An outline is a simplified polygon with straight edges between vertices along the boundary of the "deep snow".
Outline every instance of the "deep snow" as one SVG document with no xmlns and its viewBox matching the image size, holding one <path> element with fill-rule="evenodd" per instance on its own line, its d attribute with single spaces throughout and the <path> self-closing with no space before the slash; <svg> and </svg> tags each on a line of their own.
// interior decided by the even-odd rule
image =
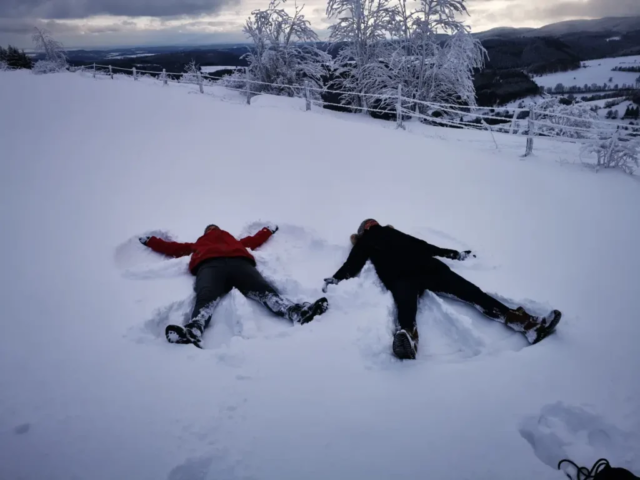
<svg viewBox="0 0 640 480">
<path fill-rule="evenodd" d="M 395 130 L 393 124 L 328 112 L 304 112 L 301 99 L 257 97 L 249 108 L 235 92 L 198 95 L 193 88 L 124 79 L 106 80 L 67 74 L 36 76 L 22 71 L 0 73 L 0 235 L 3 334 L 0 339 L 0 478 L 183 479 L 418 479 L 561 479 L 553 464 L 566 455 L 586 465 L 605 455 L 613 463 L 640 472 L 639 288 L 640 257 L 638 253 L 640 187 L 637 178 L 613 172 L 594 173 L 571 163 L 577 146 L 536 139 L 535 156 L 522 161 L 523 139 L 496 134 L 497 150 L 489 134 L 409 125 L 406 131 Z M 161 326 L 184 317 L 191 307 L 193 278 L 186 271 L 187 259 L 166 259 L 144 249 L 136 237 L 153 230 L 190 242 L 212 221 L 236 235 L 255 231 L 267 221 L 280 224 L 280 231 L 255 253 L 263 273 L 289 297 L 311 299 L 321 295 L 322 279 L 334 273 L 349 253 L 349 237 L 361 219 L 371 216 L 444 247 L 475 250 L 478 258 L 451 266 L 488 291 L 536 308 L 558 307 L 566 314 L 557 334 L 531 348 L 520 336 L 460 305 L 427 294 L 420 308 L 421 352 L 415 363 L 391 359 L 392 302 L 369 265 L 360 277 L 329 288 L 330 311 L 307 326 L 290 327 L 233 291 L 217 308 L 204 351 L 165 343 Z"/>
<path fill-rule="evenodd" d="M 612 89 L 617 83 L 621 88 L 623 84 L 635 86 L 636 80 L 640 77 L 640 73 L 615 71 L 611 71 L 615 67 L 640 67 L 640 56 L 625 56 L 627 57 L 606 58 L 593 60 L 582 62 L 583 67 L 579 69 L 565 72 L 561 72 L 535 77 L 534 80 L 539 86 L 555 88 L 561 82 L 565 87 L 591 85 L 595 83 L 600 86 L 607 82 Z M 608 79 L 612 79 L 611 83 Z"/>
</svg>

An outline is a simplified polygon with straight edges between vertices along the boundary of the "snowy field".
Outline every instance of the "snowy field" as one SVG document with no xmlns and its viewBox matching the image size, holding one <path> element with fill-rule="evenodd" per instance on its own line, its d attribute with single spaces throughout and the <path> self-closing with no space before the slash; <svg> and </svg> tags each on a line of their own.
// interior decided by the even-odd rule
<svg viewBox="0 0 640 480">
<path fill-rule="evenodd" d="M 202 66 L 200 70 L 204 73 L 209 73 L 216 72 L 216 71 L 229 69 L 234 70 L 238 67 L 234 66 Z"/>
<path fill-rule="evenodd" d="M 195 87 L 119 77 L 115 80 L 68 73 L 42 76 L 21 72 L 0 72 L 0 235 L 3 334 L 0 339 L 0 479 L 273 480 L 304 479 L 563 479 L 554 466 L 564 456 L 589 466 L 601 456 L 640 475 L 640 330 L 639 179 L 616 172 L 595 173 L 576 164 L 577 146 L 536 138 L 534 156 L 523 161 L 524 138 L 496 135 L 496 145 L 488 133 L 408 125 L 407 131 L 395 130 L 393 123 L 319 110 L 305 112 L 302 99 L 256 97 L 248 107 L 240 94 L 215 87 L 202 96 Z M 519 335 L 461 305 L 427 294 L 420 305 L 421 350 L 416 361 L 401 363 L 390 356 L 393 304 L 368 265 L 361 276 L 329 289 L 330 310 L 309 325 L 291 327 L 233 291 L 217 308 L 203 349 L 169 344 L 163 339 L 164 324 L 183 320 L 194 303 L 187 259 L 167 259 L 143 248 L 136 237 L 157 230 L 183 241 L 194 241 L 211 222 L 237 235 L 254 232 L 266 222 L 276 222 L 281 230 L 255 253 L 263 274 L 292 299 L 314 299 L 321 295 L 322 279 L 333 274 L 349 253 L 349 237 L 362 219 L 370 216 L 443 247 L 474 250 L 478 257 L 451 267 L 486 290 L 534 309 L 557 308 L 565 312 L 558 333 L 532 348 Z"/>
<path fill-rule="evenodd" d="M 146 53 L 128 54 L 124 54 L 124 55 L 116 53 L 115 53 L 108 55 L 107 59 L 117 59 L 132 58 L 136 58 L 150 56 L 156 55 L 156 53 Z"/>
<path fill-rule="evenodd" d="M 635 87 L 636 81 L 640 76 L 640 73 L 612 71 L 613 67 L 640 67 L 640 56 L 626 56 L 628 57 L 606 58 L 583 62 L 581 63 L 587 67 L 576 70 L 534 77 L 533 79 L 539 86 L 555 88 L 561 82 L 565 87 L 591 85 L 595 83 L 600 86 L 607 82 L 612 89 L 617 83 L 621 88 L 624 83 Z M 608 79 L 612 79 L 611 83 Z"/>
</svg>

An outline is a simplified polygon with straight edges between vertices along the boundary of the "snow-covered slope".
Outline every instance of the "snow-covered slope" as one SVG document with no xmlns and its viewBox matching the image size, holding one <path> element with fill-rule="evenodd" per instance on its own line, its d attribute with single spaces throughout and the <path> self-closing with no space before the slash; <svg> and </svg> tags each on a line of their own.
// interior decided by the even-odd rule
<svg viewBox="0 0 640 480">
<path fill-rule="evenodd" d="M 610 89 L 617 85 L 621 88 L 624 84 L 635 86 L 636 82 L 640 75 L 640 73 L 615 71 L 611 71 L 615 67 L 640 67 L 640 56 L 626 56 L 628 57 L 606 58 L 582 62 L 584 67 L 577 70 L 556 73 L 535 77 L 534 80 L 539 86 L 555 88 L 561 82 L 565 87 L 591 85 L 595 83 L 599 86 L 607 83 Z"/>
<path fill-rule="evenodd" d="M 36 76 L 23 72 L 0 73 L 0 259 L 0 320 L 0 478 L 5 479 L 329 479 L 562 479 L 553 466 L 562 456 L 590 464 L 601 456 L 640 473 L 639 288 L 640 256 L 638 252 L 640 189 L 637 179 L 614 172 L 595 173 L 569 163 L 575 146 L 536 139 L 536 156 L 522 161 L 523 139 L 496 135 L 498 150 L 487 133 L 409 126 L 407 131 L 394 130 L 393 124 L 326 112 L 304 112 L 301 100 L 256 97 L 249 108 L 235 92 L 205 97 L 185 88 L 125 80 L 96 81 L 75 74 Z M 307 326 L 290 327 L 233 291 L 217 308 L 204 350 L 165 343 L 161 327 L 187 316 L 193 300 L 186 259 L 168 260 L 144 249 L 136 240 L 140 234 L 157 230 L 184 241 L 195 240 L 212 221 L 236 235 L 257 230 L 266 220 L 280 224 L 280 231 L 256 253 L 262 272 L 291 298 L 318 298 L 323 278 L 333 274 L 349 253 L 349 236 L 363 218 L 371 216 L 445 247 L 474 249 L 478 258 L 451 266 L 485 289 L 534 308 L 558 307 L 566 314 L 557 334 L 531 348 L 518 335 L 463 306 L 427 294 L 418 313 L 422 344 L 417 361 L 401 363 L 391 358 L 392 302 L 369 265 L 361 276 L 330 289 L 331 310 Z"/>
</svg>

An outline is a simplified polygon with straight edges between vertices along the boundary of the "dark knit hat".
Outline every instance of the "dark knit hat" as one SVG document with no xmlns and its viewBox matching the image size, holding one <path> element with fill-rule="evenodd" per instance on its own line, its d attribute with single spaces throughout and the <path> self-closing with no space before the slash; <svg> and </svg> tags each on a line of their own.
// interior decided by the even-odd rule
<svg viewBox="0 0 640 480">
<path fill-rule="evenodd" d="M 211 224 L 209 225 L 205 228 L 204 233 L 206 233 L 209 228 L 212 227 L 219 228 L 218 226 L 214 224 Z"/>
<path fill-rule="evenodd" d="M 372 226 L 370 224 L 372 221 L 374 225 L 379 223 L 374 219 L 365 219 L 360 225 L 357 231 L 357 235 L 360 236 L 364 233 L 368 226 Z"/>
</svg>

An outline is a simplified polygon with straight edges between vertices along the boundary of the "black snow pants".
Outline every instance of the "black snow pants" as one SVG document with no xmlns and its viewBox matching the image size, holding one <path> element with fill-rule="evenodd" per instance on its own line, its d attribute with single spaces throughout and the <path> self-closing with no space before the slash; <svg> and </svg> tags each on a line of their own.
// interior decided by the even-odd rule
<svg viewBox="0 0 640 480">
<path fill-rule="evenodd" d="M 502 303 L 485 293 L 475 285 L 449 269 L 444 269 L 432 275 L 427 274 L 396 278 L 388 287 L 393 296 L 397 310 L 397 318 L 400 328 L 412 332 L 416 327 L 417 306 L 420 297 L 428 290 L 434 293 L 452 297 L 473 306 L 485 315 L 493 319 L 503 321 L 511 309 Z"/>
<path fill-rule="evenodd" d="M 192 315 L 190 325 L 197 324 L 203 329 L 209 325 L 213 311 L 218 301 L 234 287 L 246 296 L 261 303 L 277 316 L 286 317 L 293 303 L 281 297 L 274 287 L 269 284 L 252 264 L 250 260 L 240 257 L 216 258 L 205 261 L 198 267 L 194 289 L 196 293 L 196 302 Z"/>
</svg>

